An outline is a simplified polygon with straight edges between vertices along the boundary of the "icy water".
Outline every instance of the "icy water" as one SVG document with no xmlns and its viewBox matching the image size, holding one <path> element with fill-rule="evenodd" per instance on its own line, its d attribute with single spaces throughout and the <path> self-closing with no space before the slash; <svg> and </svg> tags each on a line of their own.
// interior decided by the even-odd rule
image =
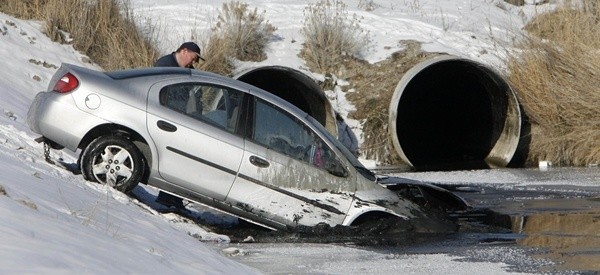
<svg viewBox="0 0 600 275">
<path fill-rule="evenodd" d="M 267 273 L 297 274 L 302 273 L 372 273 L 410 271 L 406 265 L 407 261 L 413 264 L 417 273 L 428 270 L 436 273 L 437 269 L 419 269 L 420 262 L 413 263 L 413 257 L 431 257 L 434 265 L 438 255 L 442 254 L 473 263 L 502 263 L 507 266 L 502 270 L 509 273 L 600 274 L 600 168 L 553 168 L 542 172 L 535 169 L 512 169 L 476 171 L 402 174 L 408 177 L 435 182 L 465 198 L 474 208 L 470 211 L 451 214 L 450 219 L 457 227 L 453 233 L 415 233 L 405 228 L 383 235 L 369 235 L 369 231 L 323 228 L 311 232 L 289 233 L 260 232 L 243 226 L 233 230 L 231 235 L 234 242 L 244 236 L 253 236 L 255 243 L 232 243 L 234 258 Z M 457 263 L 447 263 L 446 270 Z"/>
<path fill-rule="evenodd" d="M 559 269 L 574 269 L 595 271 L 600 272 L 600 199 L 580 199 L 578 200 L 554 200 L 548 201 L 542 205 L 539 201 L 535 202 L 529 202 L 520 207 L 532 207 L 539 211 L 525 215 L 517 215 L 513 221 L 513 230 L 526 236 L 516 241 L 520 245 L 547 249 L 546 253 L 539 255 L 561 263 Z M 580 205 L 579 209 L 563 210 L 573 205 Z M 546 210 L 551 208 L 560 210 Z"/>
</svg>

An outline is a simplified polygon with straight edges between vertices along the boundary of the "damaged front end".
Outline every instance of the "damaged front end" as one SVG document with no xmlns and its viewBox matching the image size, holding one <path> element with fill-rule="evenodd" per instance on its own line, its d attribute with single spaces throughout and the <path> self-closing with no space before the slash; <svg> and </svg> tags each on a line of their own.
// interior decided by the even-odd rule
<svg viewBox="0 0 600 275">
<path fill-rule="evenodd" d="M 415 203 L 425 209 L 435 209 L 447 212 L 468 210 L 470 206 L 464 199 L 445 189 L 436 185 L 406 178 L 385 176 L 377 176 L 377 183 L 394 192 L 399 196 Z"/>
</svg>

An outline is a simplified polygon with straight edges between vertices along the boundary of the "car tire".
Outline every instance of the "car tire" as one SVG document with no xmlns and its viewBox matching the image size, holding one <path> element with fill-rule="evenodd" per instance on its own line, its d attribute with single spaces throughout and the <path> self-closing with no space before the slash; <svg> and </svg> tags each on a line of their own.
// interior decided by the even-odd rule
<svg viewBox="0 0 600 275">
<path fill-rule="evenodd" d="M 106 184 L 124 193 L 128 193 L 137 186 L 144 173 L 145 167 L 145 160 L 142 154 L 136 146 L 129 140 L 122 136 L 110 135 L 98 137 L 94 140 L 85 148 L 81 154 L 80 168 L 85 179 L 91 181 Z"/>
</svg>

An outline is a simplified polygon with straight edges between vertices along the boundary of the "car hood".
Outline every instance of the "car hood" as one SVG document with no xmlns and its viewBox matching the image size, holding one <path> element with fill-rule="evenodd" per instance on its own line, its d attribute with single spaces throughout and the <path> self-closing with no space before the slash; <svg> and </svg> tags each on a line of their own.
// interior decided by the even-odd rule
<svg viewBox="0 0 600 275">
<path fill-rule="evenodd" d="M 469 204 L 462 198 L 448 190 L 434 184 L 401 177 L 389 176 L 385 176 L 377 175 L 377 183 L 392 191 L 396 192 L 400 196 L 416 202 L 421 205 L 426 204 L 431 207 L 432 205 L 448 211 L 465 210 L 470 208 Z"/>
</svg>

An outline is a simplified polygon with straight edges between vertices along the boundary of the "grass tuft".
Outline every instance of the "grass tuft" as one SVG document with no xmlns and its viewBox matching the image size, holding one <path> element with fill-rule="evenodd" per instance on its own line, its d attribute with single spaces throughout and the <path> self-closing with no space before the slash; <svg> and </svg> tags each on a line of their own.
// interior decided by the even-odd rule
<svg viewBox="0 0 600 275">
<path fill-rule="evenodd" d="M 368 45 L 368 34 L 360 25 L 360 19 L 355 15 L 351 15 L 346 11 L 346 6 L 342 1 L 336 0 L 322 0 L 314 4 L 309 4 L 304 11 L 304 15 L 305 19 L 302 31 L 305 38 L 304 46 L 301 52 L 301 56 L 305 59 L 309 66 L 322 73 L 333 73 L 338 66 L 342 63 L 345 56 L 360 57 L 360 52 L 364 50 Z"/>
<path fill-rule="evenodd" d="M 572 166 L 582 166 L 600 163 L 600 98 L 600 36 L 599 7 L 594 0 L 583 7 L 565 5 L 551 13 L 540 15 L 528 24 L 526 28 L 530 35 L 520 46 L 520 52 L 511 56 L 508 62 L 510 83 L 517 91 L 521 103 L 531 123 L 531 142 L 529 150 L 528 164 L 533 165 L 542 160 L 551 160 L 555 165 Z"/>
<path fill-rule="evenodd" d="M 31 0 L 27 1 L 17 0 L 5 0 L 0 3 L 0 10 L 7 13 L 21 18 L 41 20 L 45 23 L 45 33 L 52 39 L 59 42 L 73 44 L 75 49 L 85 54 L 93 61 L 106 70 L 114 70 L 127 68 L 152 66 L 157 57 L 156 42 L 153 28 L 149 29 L 148 33 L 141 33 L 135 24 L 135 20 L 130 9 L 127 1 L 111 0 Z"/>
<path fill-rule="evenodd" d="M 259 13 L 256 8 L 252 10 L 248 8 L 248 4 L 234 1 L 228 3 L 224 3 L 219 13 L 216 24 L 213 28 L 208 42 L 204 46 L 206 54 L 209 58 L 200 66 L 204 70 L 211 71 L 225 75 L 229 75 L 233 69 L 233 63 L 235 59 L 242 61 L 264 61 L 267 57 L 265 51 L 269 42 L 277 28 L 270 24 L 264 17 L 264 13 Z"/>
</svg>

